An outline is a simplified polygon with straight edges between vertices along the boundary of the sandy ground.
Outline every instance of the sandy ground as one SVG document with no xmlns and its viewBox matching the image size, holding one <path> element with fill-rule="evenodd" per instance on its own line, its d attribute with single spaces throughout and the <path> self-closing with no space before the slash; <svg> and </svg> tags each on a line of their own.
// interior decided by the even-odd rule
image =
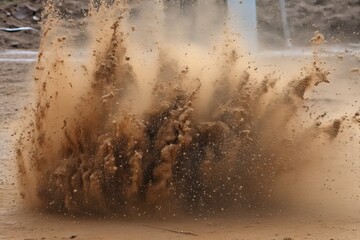
<svg viewBox="0 0 360 240">
<path fill-rule="evenodd" d="M 0 151 L 0 239 L 121 239 L 228 239 L 232 240 L 249 239 L 274 239 L 278 240 L 313 239 L 360 239 L 360 202 L 359 153 L 356 149 L 360 143 L 356 142 L 348 147 L 353 149 L 352 161 L 346 163 L 340 158 L 335 161 L 334 172 L 341 171 L 349 176 L 349 182 L 354 184 L 340 184 L 339 188 L 348 188 L 346 194 L 341 193 L 339 199 L 333 208 L 340 212 L 329 217 L 317 212 L 316 207 L 312 208 L 282 211 L 273 210 L 270 214 L 255 215 L 250 213 L 233 213 L 231 217 L 222 216 L 205 219 L 197 219 L 193 217 L 149 220 L 104 219 L 90 218 L 78 218 L 56 215 L 35 210 L 24 206 L 17 189 L 15 163 L 12 154 L 11 136 L 13 123 L 20 117 L 20 110 L 31 96 L 31 71 L 34 66 L 31 60 L 37 55 L 31 54 L 8 54 L 0 53 L 0 97 L 2 103 L 0 107 L 0 136 L 2 140 Z M 344 111 L 352 112 L 360 108 L 359 100 L 360 96 L 360 77 L 358 72 L 350 72 L 353 68 L 359 65 L 359 55 L 354 53 L 350 62 L 338 60 L 338 64 L 344 66 L 341 71 L 334 71 L 331 78 L 333 83 L 308 94 L 316 108 L 322 109 L 335 116 Z M 272 57 L 272 62 L 279 62 L 290 58 L 278 53 L 277 58 Z M 347 194 L 358 196 L 351 201 L 344 200 Z M 265 59 L 266 54 L 260 58 Z M 309 181 L 309 185 L 314 183 Z"/>
</svg>

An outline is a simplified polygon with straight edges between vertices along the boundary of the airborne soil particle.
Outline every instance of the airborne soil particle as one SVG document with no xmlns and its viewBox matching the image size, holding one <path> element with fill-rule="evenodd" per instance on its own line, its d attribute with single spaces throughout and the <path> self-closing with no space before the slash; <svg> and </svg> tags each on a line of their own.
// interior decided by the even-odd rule
<svg viewBox="0 0 360 240">
<path fill-rule="evenodd" d="M 104 22 L 101 13 L 95 13 L 93 23 L 101 25 L 104 30 L 96 33 L 105 35 L 95 44 L 90 40 L 80 48 L 73 41 L 72 34 L 65 31 L 59 37 L 57 30 L 62 29 L 62 21 L 52 23 L 44 39 L 37 63 L 33 82 L 29 81 L 31 64 L 19 63 L 0 63 L 0 75 L 3 103 L 0 113 L 2 139 L 0 171 L 0 239 L 36 239 L 49 238 L 68 239 L 74 236 L 78 239 L 187 239 L 191 238 L 204 239 L 304 239 L 311 237 L 327 240 L 332 238 L 347 239 L 360 239 L 358 228 L 359 196 L 358 180 L 359 164 L 358 139 L 359 129 L 359 110 L 356 72 L 349 72 L 358 62 L 345 52 L 341 62 L 334 58 L 336 71 L 319 62 L 320 57 L 302 60 L 308 68 L 280 77 L 263 73 L 260 64 L 256 73 L 247 68 L 250 60 L 234 57 L 242 54 L 226 41 L 217 43 L 218 55 L 197 59 L 195 52 L 200 52 L 195 43 L 185 51 L 195 59 L 186 63 L 182 49 L 178 56 L 173 48 L 165 48 L 160 38 L 159 47 L 152 47 L 153 53 L 159 55 L 159 61 L 153 61 L 149 55 L 138 56 L 131 50 L 137 39 L 127 35 L 133 26 L 126 25 L 126 18 L 120 19 L 107 15 L 108 20 Z M 21 199 L 15 179 L 15 162 L 9 155 L 11 147 L 10 126 L 23 108 L 20 99 L 30 99 L 33 94 L 35 98 L 32 105 L 26 105 L 25 115 L 14 133 L 18 139 L 25 126 L 30 130 L 23 133 L 18 150 L 19 160 L 27 164 L 23 177 L 29 178 L 22 187 L 25 199 Z M 340 212 L 331 217 L 327 209 L 325 213 L 319 210 L 323 205 L 332 202 L 331 209 Z M 214 66 L 227 66 L 221 71 L 214 73 L 209 70 Z M 296 61 L 287 61 L 288 67 L 284 66 L 282 70 L 290 71 Z M 144 76 L 153 73 L 155 81 L 149 84 Z M 83 49 L 95 50 L 94 55 L 88 57 Z M 278 182 L 283 192 L 277 193 L 273 185 Z M 152 219 L 141 219 L 139 215 L 152 215 Z M 62 214 L 42 212 L 49 208 Z M 91 217 L 76 217 L 72 214 L 87 214 Z M 315 163 L 315 170 L 303 170 Z M 324 165 L 317 165 L 319 157 L 323 158 Z M 310 113 L 310 120 L 301 118 Z M 125 217 L 108 219 L 112 215 Z M 64 36 L 64 41 L 58 42 L 58 38 Z M 214 84 L 206 84 L 214 78 Z M 281 60 L 273 58 L 271 63 Z M 134 32 L 141 31 L 141 25 Z M 346 65 L 345 71 L 340 64 Z M 145 64 L 150 64 L 152 71 Z"/>
<path fill-rule="evenodd" d="M 267 202 L 271 201 L 273 187 L 279 176 L 316 155 L 293 155 L 314 144 L 309 139 L 303 140 L 304 131 L 317 137 L 328 137 L 328 142 L 336 137 L 341 126 L 341 121 L 336 120 L 331 126 L 320 127 L 314 121 L 308 129 L 300 130 L 298 136 L 289 133 L 286 126 L 296 119 L 296 114 L 305 102 L 304 94 L 308 89 L 321 83 L 329 83 L 326 72 L 316 64 L 305 70 L 304 76 L 290 81 L 282 88 L 282 93 L 276 94 L 277 81 L 269 76 L 259 79 L 238 66 L 239 55 L 226 36 L 224 42 L 217 43 L 221 50 L 219 58 L 208 59 L 224 66 L 217 74 L 208 99 L 199 101 L 202 88 L 210 74 L 195 65 L 181 69 L 175 55 L 175 49 L 164 49 L 158 44 L 159 64 L 151 67 L 157 71 L 149 99 L 149 108 L 137 113 L 133 113 L 144 99 L 133 97 L 144 95 L 141 85 L 149 84 L 136 77 L 141 74 L 130 64 L 137 64 L 126 57 L 133 44 L 126 32 L 126 9 L 120 5 L 93 9 L 87 19 L 95 25 L 103 25 L 104 36 L 97 35 L 93 45 L 88 46 L 88 51 L 94 53 L 87 63 L 77 64 L 73 56 L 71 37 L 63 37 L 55 43 L 51 39 L 58 39 L 57 32 L 63 25 L 63 20 L 59 19 L 55 12 L 49 12 L 44 25 L 44 35 L 35 74 L 37 91 L 36 101 L 24 121 L 24 129 L 20 136 L 18 144 L 18 160 L 23 191 L 28 201 L 37 203 L 38 207 L 63 212 L 93 214 L 119 214 L 129 216 L 173 215 L 179 213 L 199 215 L 230 211 L 235 208 L 265 209 Z M 186 46 L 194 53 L 199 50 L 196 45 Z M 232 76 L 231 72 L 243 72 L 240 78 Z M 189 76 L 193 73 L 202 72 L 194 80 Z M 117 7 L 121 9 L 121 17 L 115 15 Z M 102 15 L 105 10 L 107 15 L 105 23 Z M 201 104 L 207 106 L 206 111 L 200 108 Z"/>
</svg>

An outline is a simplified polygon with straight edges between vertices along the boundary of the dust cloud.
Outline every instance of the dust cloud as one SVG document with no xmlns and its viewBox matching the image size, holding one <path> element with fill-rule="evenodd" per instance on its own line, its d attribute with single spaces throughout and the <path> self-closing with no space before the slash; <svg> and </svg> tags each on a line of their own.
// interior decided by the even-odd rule
<svg viewBox="0 0 360 240">
<path fill-rule="evenodd" d="M 241 39 L 228 31 L 226 27 L 226 17 L 215 26 L 208 25 L 202 31 L 192 32 L 189 16 L 181 17 L 182 13 L 174 8 L 169 9 L 159 1 L 131 2 L 116 1 L 110 5 L 104 3 L 99 6 L 93 6 L 85 20 L 76 27 L 70 26 L 73 22 L 62 20 L 51 6 L 47 7 L 41 46 L 34 76 L 36 100 L 28 106 L 22 122 L 23 128 L 17 146 L 17 154 L 22 192 L 26 200 L 41 208 L 76 214 L 111 214 L 129 216 L 138 216 L 158 214 L 210 214 L 238 209 L 264 209 L 276 194 L 274 188 L 281 176 L 322 156 L 321 146 L 336 139 L 343 119 L 336 119 L 328 126 L 320 126 L 316 120 L 304 120 L 304 96 L 308 89 L 327 82 L 328 72 L 321 68 L 316 61 L 308 63 L 306 68 L 294 66 L 298 71 L 298 78 L 288 74 L 280 75 L 275 72 L 261 72 L 246 49 L 241 49 Z M 217 14 L 216 7 L 208 5 L 207 12 Z M 193 8 L 194 16 L 202 7 Z M 182 25 L 177 29 L 175 19 Z"/>
</svg>

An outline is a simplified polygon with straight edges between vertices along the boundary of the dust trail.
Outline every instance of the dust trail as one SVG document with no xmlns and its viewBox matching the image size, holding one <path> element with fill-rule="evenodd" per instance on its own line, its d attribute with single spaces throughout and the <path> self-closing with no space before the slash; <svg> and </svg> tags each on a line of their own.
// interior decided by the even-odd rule
<svg viewBox="0 0 360 240">
<path fill-rule="evenodd" d="M 88 36 L 81 49 L 75 46 L 79 44 L 53 9 L 49 8 L 34 78 L 37 96 L 36 101 L 29 107 L 18 146 L 17 156 L 25 198 L 43 208 L 74 213 L 97 213 L 131 215 L 171 214 L 181 212 L 196 214 L 207 214 L 239 208 L 263 208 L 272 197 L 274 185 L 280 175 L 322 154 L 313 150 L 315 139 L 321 137 L 326 143 L 337 136 L 341 121 L 336 119 L 332 127 L 322 129 L 314 121 L 306 129 L 296 121 L 304 102 L 304 95 L 308 88 L 327 81 L 327 73 L 315 64 L 309 67 L 296 79 L 284 79 L 258 71 L 245 51 L 239 50 L 239 40 L 224 30 L 219 32 L 216 38 L 206 38 L 206 44 L 198 44 L 185 39 L 174 39 L 165 34 L 170 30 L 164 23 L 163 6 L 159 1 L 137 5 L 137 11 L 146 8 L 145 15 L 132 16 L 134 6 L 117 0 L 110 6 L 102 5 L 90 11 L 84 30 Z"/>
</svg>

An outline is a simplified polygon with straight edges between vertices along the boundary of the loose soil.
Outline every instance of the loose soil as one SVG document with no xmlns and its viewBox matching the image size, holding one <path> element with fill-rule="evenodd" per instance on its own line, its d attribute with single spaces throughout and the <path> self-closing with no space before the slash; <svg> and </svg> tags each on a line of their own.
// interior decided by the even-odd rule
<svg viewBox="0 0 360 240">
<path fill-rule="evenodd" d="M 120 18 L 116 9 L 105 11 L 93 11 L 78 32 L 64 11 L 61 20 L 51 14 L 43 27 L 44 33 L 39 55 L 0 53 L 0 88 L 3 105 L 0 109 L 0 133 L 3 140 L 0 162 L 0 239 L 140 239 L 190 239 L 350 239 L 359 238 L 360 165 L 359 140 L 359 49 L 341 46 L 337 54 L 322 46 L 313 46 L 309 55 L 260 54 L 253 57 L 235 47 L 236 38 L 224 31 L 224 39 L 209 46 L 198 42 L 182 44 L 171 38 L 157 38 L 162 30 L 156 18 Z M 149 4 L 141 14 L 156 11 L 156 5 Z M 314 38 L 323 40 L 323 34 L 317 33 Z M 87 36 L 85 41 L 81 42 L 82 36 Z M 25 61 L 34 57 L 34 62 Z"/>
</svg>

